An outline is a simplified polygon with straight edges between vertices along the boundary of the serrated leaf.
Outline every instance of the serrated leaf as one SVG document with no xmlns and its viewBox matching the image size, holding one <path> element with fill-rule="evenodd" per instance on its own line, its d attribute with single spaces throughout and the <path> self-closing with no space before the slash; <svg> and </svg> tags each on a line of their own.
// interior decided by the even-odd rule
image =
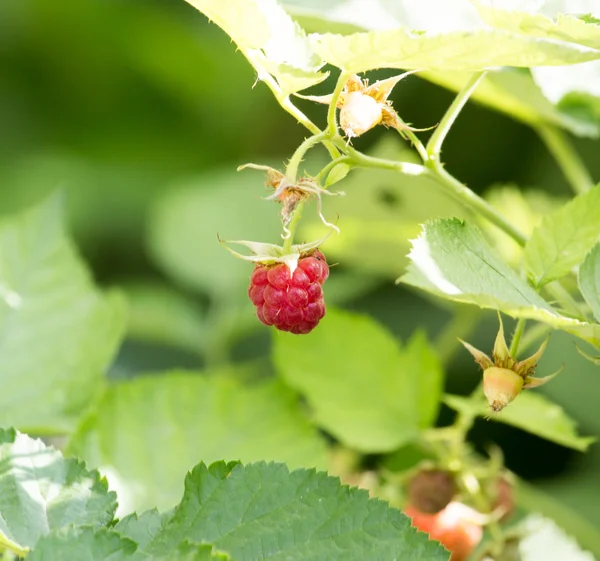
<svg viewBox="0 0 600 561">
<path fill-rule="evenodd" d="M 59 452 L 28 436 L 8 429 L 0 434 L 0 519 L 0 549 L 4 546 L 18 554 L 22 554 L 35 545 L 39 538 L 49 532 L 72 524 L 87 525 L 103 525 L 110 522 L 116 508 L 116 495 L 108 492 L 106 481 L 101 479 L 97 471 L 88 471 L 82 462 L 72 459 L 64 459 Z"/>
<path fill-rule="evenodd" d="M 480 416 L 487 417 L 494 421 L 511 425 L 566 447 L 584 452 L 596 439 L 592 437 L 578 437 L 576 424 L 560 406 L 538 393 L 531 391 L 524 391 L 512 402 L 498 414 L 493 414 L 484 399 L 475 400 L 451 395 L 445 397 L 444 402 L 457 411 L 468 411 Z"/>
<path fill-rule="evenodd" d="M 441 365 L 422 334 L 416 334 L 402 350 L 392 335 L 368 317 L 339 311 L 328 311 L 327 317 L 317 329 L 303 338 L 277 333 L 274 339 L 274 359 L 278 370 L 286 382 L 304 395 L 314 411 L 315 422 L 348 446 L 364 452 L 380 452 L 393 450 L 415 437 L 419 429 L 431 425 L 436 418 L 443 379 Z"/>
<path fill-rule="evenodd" d="M 40 540 L 37 547 L 26 557 L 30 561 L 64 561 L 68 560 L 89 561 L 123 561 L 135 558 L 137 546 L 133 541 L 122 537 L 117 533 L 111 530 L 104 529 L 96 530 L 88 528 L 67 528 L 50 534 Z"/>
<path fill-rule="evenodd" d="M 209 544 L 194 544 L 184 541 L 165 554 L 156 556 L 144 553 L 135 542 L 121 535 L 117 531 L 104 529 L 95 529 L 87 527 L 71 527 L 50 534 L 41 539 L 36 548 L 26 559 L 36 561 L 170 561 L 227 561 L 231 559 L 227 554 L 213 553 L 213 547 Z"/>
<path fill-rule="evenodd" d="M 221 27 L 236 43 L 241 51 L 255 68 L 259 79 L 265 79 L 268 75 L 276 79 L 280 90 L 277 94 L 282 98 L 323 81 L 327 77 L 326 73 L 317 72 L 323 63 L 313 51 L 307 38 L 302 30 L 275 0 L 194 0 L 186 0 L 192 5 Z"/>
<path fill-rule="evenodd" d="M 600 49 L 600 26 L 573 15 L 559 14 L 553 19 L 540 13 L 501 9 L 489 2 L 480 0 L 474 2 L 482 18 L 494 29 L 503 29 L 514 33 L 572 43 L 590 47 L 594 49 Z"/>
<path fill-rule="evenodd" d="M 510 316 L 535 319 L 573 334 L 595 345 L 600 345 L 600 325 L 580 321 L 562 316 L 549 304 L 492 250 L 476 227 L 456 219 L 430 221 L 426 224 L 420 237 L 413 241 L 413 247 L 409 256 L 411 262 L 406 273 L 399 281 L 451 300 L 478 305 L 483 308 L 497 309 Z"/>
<path fill-rule="evenodd" d="M 218 372 L 209 377 L 196 373 L 171 372 L 114 384 L 104 395 L 93 414 L 84 422 L 68 446 L 70 452 L 101 468 L 119 494 L 120 511 L 127 512 L 157 506 L 161 509 L 173 506 L 180 499 L 184 474 L 199 460 L 214 461 L 225 457 L 251 461 L 262 459 L 286 461 L 293 466 L 324 466 L 326 462 L 326 449 L 324 441 L 303 415 L 296 396 L 277 381 L 270 381 L 246 387 L 234 378 Z"/>
<path fill-rule="evenodd" d="M 569 43 L 539 38 L 533 38 L 501 31 L 487 30 L 433 34 L 414 32 L 403 29 L 396 29 L 344 35 L 327 34 L 321 35 L 310 35 L 315 52 L 325 61 L 349 72 L 358 73 L 378 68 L 475 71 L 494 66 L 510 66 L 523 67 L 571 64 L 600 59 L 600 50 Z"/>
<path fill-rule="evenodd" d="M 428 541 L 426 535 L 413 529 L 408 518 L 399 511 L 378 500 L 370 499 L 367 492 L 342 486 L 338 479 L 321 472 L 303 469 L 289 472 L 285 465 L 260 463 L 229 468 L 222 463 L 208 467 L 203 464 L 196 466 L 186 479 L 184 496 L 173 517 L 154 542 L 148 546 L 148 551 L 162 553 L 176 546 L 182 538 L 197 541 L 207 540 L 231 554 L 236 561 L 250 561 L 268 558 L 274 561 L 292 561 L 326 559 L 330 561 L 386 561 L 393 558 L 426 561 L 448 560 L 448 555 L 438 543 Z"/>
<path fill-rule="evenodd" d="M 122 536 L 130 539 L 136 543 L 139 548 L 145 548 L 155 537 L 173 514 L 171 512 L 161 513 L 155 508 L 146 511 L 139 515 L 135 513 L 130 514 L 123 518 L 114 526 L 114 530 Z"/>
<path fill-rule="evenodd" d="M 581 262 L 589 250 L 593 247 L 600 237 L 600 184 L 584 194 L 579 195 L 567 204 L 548 215 L 544 217 L 541 223 L 533 232 L 525 248 L 524 259 L 525 266 L 530 277 L 536 286 L 540 287 L 569 273 L 572 268 Z"/>
<path fill-rule="evenodd" d="M 103 383 L 103 374 L 113 356 L 124 330 L 124 302 L 117 293 L 102 294 L 95 288 L 88 272 L 64 232 L 61 199 L 55 196 L 29 211 L 0 222 L 0 395 L 0 424 L 40 433 L 65 432 L 71 431 L 79 416 Z"/>
<path fill-rule="evenodd" d="M 583 296 L 590 307 L 597 321 L 600 322 L 600 244 L 596 244 L 592 250 L 588 253 L 580 267 L 579 271 L 578 280 L 580 290 Z"/>
</svg>

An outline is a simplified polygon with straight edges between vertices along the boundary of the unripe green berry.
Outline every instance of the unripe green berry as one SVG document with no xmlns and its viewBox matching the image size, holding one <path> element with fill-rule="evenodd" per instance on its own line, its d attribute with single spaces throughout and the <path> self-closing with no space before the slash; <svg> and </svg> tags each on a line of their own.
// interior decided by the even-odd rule
<svg viewBox="0 0 600 561">
<path fill-rule="evenodd" d="M 499 412 L 517 397 L 523 387 L 524 381 L 522 377 L 510 369 L 491 366 L 484 370 L 483 379 L 483 386 L 484 392 L 489 404 L 494 412 Z"/>
</svg>

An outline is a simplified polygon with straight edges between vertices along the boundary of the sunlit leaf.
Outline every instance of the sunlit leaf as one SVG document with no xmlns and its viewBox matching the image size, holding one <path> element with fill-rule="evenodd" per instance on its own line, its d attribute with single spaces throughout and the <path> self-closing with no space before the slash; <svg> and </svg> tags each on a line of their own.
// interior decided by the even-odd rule
<svg viewBox="0 0 600 561">
<path fill-rule="evenodd" d="M 525 248 L 525 265 L 531 279 L 538 287 L 568 274 L 573 267 L 579 264 L 600 237 L 600 184 L 588 192 L 578 196 L 570 202 L 543 218 L 542 222 L 533 232 Z"/>
<path fill-rule="evenodd" d="M 309 87 L 324 80 L 328 74 L 317 72 L 323 63 L 313 51 L 308 40 L 303 31 L 291 18 L 275 0 L 186 0 L 222 28 L 236 43 L 241 52 L 245 55 L 257 71 L 259 80 L 272 76 L 277 81 L 282 97 Z"/>
<path fill-rule="evenodd" d="M 581 321 L 563 316 L 548 303 L 509 266 L 505 263 L 489 245 L 476 227 L 456 219 L 431 221 L 424 226 L 421 236 L 413 241 L 413 247 L 409 257 L 411 261 L 406 274 L 399 279 L 403 283 L 422 289 L 447 299 L 499 310 L 511 316 L 535 319 L 573 334 L 595 345 L 600 345 L 600 325 Z"/>
<path fill-rule="evenodd" d="M 314 411 L 316 423 L 348 445 L 365 452 L 378 452 L 394 450 L 414 437 L 419 428 L 430 426 L 436 420 L 443 379 L 441 365 L 422 334 L 415 334 L 403 350 L 385 329 L 367 317 L 336 311 L 330 311 L 319 327 L 307 336 L 299 337 L 277 334 L 274 339 L 274 357 L 278 370 L 287 383 L 303 394 Z"/>
<path fill-rule="evenodd" d="M 70 452 L 101 468 L 119 494 L 119 505 L 122 512 L 152 507 L 167 508 L 173 506 L 181 495 L 183 476 L 199 460 L 213 461 L 224 458 L 254 461 L 261 459 L 285 461 L 292 466 L 322 466 L 326 464 L 325 443 L 302 413 L 294 394 L 278 382 L 270 381 L 247 387 L 232 377 L 217 373 L 209 377 L 196 373 L 173 372 L 117 383 L 110 387 L 91 416 L 85 420 L 69 445 Z"/>
<path fill-rule="evenodd" d="M 64 459 L 59 452 L 46 446 L 40 441 L 14 431 L 0 429 L 0 514 L 0 550 L 6 548 L 21 555 L 34 546 L 40 537 L 50 532 L 73 524 L 84 525 L 104 525 L 110 522 L 116 508 L 116 496 L 108 491 L 106 481 L 101 479 L 97 471 L 88 471 L 82 462 L 72 459 Z"/>
<path fill-rule="evenodd" d="M 0 424 L 40 433 L 65 432 L 72 430 L 80 414 L 103 384 L 103 376 L 117 348 L 124 329 L 125 317 L 124 302 L 118 293 L 103 294 L 95 288 L 89 273 L 63 230 L 62 204 L 59 197 L 52 197 L 33 209 L 0 222 L 0 388 Z"/>
<path fill-rule="evenodd" d="M 585 20 L 573 15 L 559 14 L 553 19 L 540 13 L 534 13 L 523 11 L 499 9 L 497 2 L 486 0 L 475 0 L 475 4 L 482 18 L 492 27 L 496 29 L 503 29 L 514 33 L 526 35 L 533 37 L 544 38 L 578 44 L 600 50 L 600 25 Z"/>
<path fill-rule="evenodd" d="M 493 66 L 512 66 L 523 67 L 571 64 L 600 59 L 600 50 L 569 43 L 508 33 L 503 31 L 485 30 L 470 32 L 455 32 L 443 34 L 431 34 L 414 32 L 403 29 L 397 29 L 342 35 L 327 34 L 311 36 L 315 51 L 327 62 L 348 71 L 357 73 L 379 68 L 442 70 L 479 70 Z"/>
<path fill-rule="evenodd" d="M 480 416 L 486 417 L 494 421 L 511 425 L 566 447 L 581 451 L 585 451 L 596 439 L 592 437 L 583 437 L 578 435 L 576 424 L 559 405 L 555 404 L 539 393 L 525 390 L 512 402 L 499 413 L 494 415 L 483 398 L 477 400 L 450 395 L 445 398 L 444 402 L 457 411 L 468 411 Z"/>
<path fill-rule="evenodd" d="M 186 479 L 184 496 L 173 517 L 155 539 L 145 548 L 150 552 L 167 553 L 184 538 L 197 542 L 209 541 L 219 548 L 229 552 L 236 561 L 250 561 L 261 559 L 296 561 L 311 559 L 326 559 L 330 561 L 363 561 L 367 559 L 413 559 L 417 561 L 446 561 L 449 555 L 439 544 L 427 540 L 427 535 L 412 528 L 408 518 L 382 501 L 371 499 L 366 491 L 341 486 L 339 480 L 321 472 L 303 469 L 290 472 L 284 465 L 260 463 L 244 466 L 220 463 L 207 467 L 203 464 L 196 466 Z"/>
</svg>

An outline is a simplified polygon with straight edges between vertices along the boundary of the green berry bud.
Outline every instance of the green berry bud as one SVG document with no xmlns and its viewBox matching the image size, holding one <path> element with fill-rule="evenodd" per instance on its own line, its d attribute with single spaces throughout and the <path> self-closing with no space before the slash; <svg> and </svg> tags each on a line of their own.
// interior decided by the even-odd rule
<svg viewBox="0 0 600 561">
<path fill-rule="evenodd" d="M 489 404 L 494 412 L 498 412 L 515 399 L 523 387 L 524 381 L 522 377 L 509 369 L 492 366 L 485 370 L 483 376 L 483 382 L 484 392 Z"/>
</svg>

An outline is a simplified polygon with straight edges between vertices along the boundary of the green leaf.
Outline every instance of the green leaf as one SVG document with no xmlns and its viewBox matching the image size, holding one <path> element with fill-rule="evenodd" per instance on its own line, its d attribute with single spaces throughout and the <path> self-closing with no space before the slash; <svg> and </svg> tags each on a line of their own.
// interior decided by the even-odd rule
<svg viewBox="0 0 600 561">
<path fill-rule="evenodd" d="M 66 432 L 72 430 L 79 416 L 103 383 L 103 375 L 115 352 L 124 328 L 124 306 L 121 296 L 115 293 L 103 294 L 95 288 L 89 274 L 63 230 L 60 197 L 52 197 L 39 206 L 0 223 L 0 369 L 0 424 L 39 433 Z"/>
<path fill-rule="evenodd" d="M 502 29 L 518 34 L 526 35 L 532 37 L 543 38 L 582 45 L 596 49 L 600 49 L 600 26 L 596 24 L 573 15 L 559 14 L 553 19 L 542 14 L 522 11 L 510 11 L 487 5 L 479 0 L 475 0 L 475 4 L 482 18 L 495 29 Z"/>
<path fill-rule="evenodd" d="M 197 353 L 201 351 L 206 342 L 206 322 L 202 308 L 198 303 L 164 284 L 148 282 L 134 282 L 119 286 L 126 295 L 129 309 L 127 331 L 130 338 L 167 344 Z"/>
<path fill-rule="evenodd" d="M 586 255 L 600 238 L 600 184 L 586 193 L 576 197 L 571 201 L 554 212 L 544 217 L 541 223 L 533 232 L 525 248 L 524 261 L 528 274 L 536 286 L 540 287 L 569 273 L 572 268 L 580 263 Z"/>
<path fill-rule="evenodd" d="M 350 170 L 350 165 L 341 163 L 336 165 L 329 173 L 327 177 L 325 186 L 328 187 L 344 179 Z"/>
<path fill-rule="evenodd" d="M 240 3 L 239 0 L 186 0 L 222 28 L 236 43 L 241 51 L 257 71 L 259 79 L 271 82 L 274 78 L 277 82 L 270 85 L 278 99 L 282 99 L 294 92 L 305 89 L 324 80 L 328 74 L 317 72 L 324 63 L 313 51 L 304 32 L 275 1 L 249 0 Z"/>
<path fill-rule="evenodd" d="M 592 250 L 588 253 L 580 267 L 579 271 L 578 280 L 580 290 L 586 301 L 590 307 L 596 319 L 600 322 L 600 244 L 596 244 Z"/>
<path fill-rule="evenodd" d="M 416 335 L 402 351 L 392 335 L 368 317 L 339 311 L 328 311 L 328 315 L 317 330 L 304 337 L 296 337 L 278 333 L 274 339 L 274 359 L 278 370 L 288 384 L 304 395 L 314 411 L 315 422 L 348 446 L 364 452 L 380 452 L 394 450 L 414 437 L 420 428 L 431 425 L 436 418 L 443 378 L 440 363 L 421 333 Z"/>
<path fill-rule="evenodd" d="M 42 442 L 9 429 L 0 433 L 0 528 L 0 550 L 4 547 L 20 555 L 35 545 L 39 538 L 49 532 L 73 524 L 86 525 L 104 525 L 111 521 L 116 507 L 116 495 L 108 492 L 106 483 L 96 471 L 88 471 L 82 462 L 72 459 L 64 459 L 58 451 L 45 446 Z"/>
<path fill-rule="evenodd" d="M 411 261 L 407 272 L 399 281 L 451 300 L 478 305 L 483 308 L 497 309 L 508 315 L 538 320 L 573 334 L 595 345 L 600 345 L 600 325 L 580 321 L 562 316 L 552 307 L 492 250 L 476 227 L 456 219 L 431 221 L 424 226 L 421 236 L 413 241 L 413 247 L 409 257 Z"/>
<path fill-rule="evenodd" d="M 415 32 L 404 29 L 395 29 L 343 35 L 328 34 L 311 36 L 314 51 L 326 62 L 350 72 L 359 73 L 378 68 L 476 71 L 492 66 L 509 66 L 524 67 L 571 64 L 600 59 L 600 50 L 565 42 L 530 37 L 492 30 L 465 31 L 439 34 L 430 34 Z"/>
<path fill-rule="evenodd" d="M 342 235 L 329 237 L 322 246 L 330 259 L 337 260 L 363 274 L 390 279 L 396 279 L 406 264 L 398 257 L 406 254 L 409 249 L 408 239 L 417 236 L 423 222 L 432 217 L 462 216 L 463 211 L 457 203 L 443 192 L 435 181 L 427 177 L 409 176 L 386 170 L 372 169 L 354 169 L 338 187 L 347 194 L 343 197 L 325 197 L 323 203 L 325 216 L 340 216 L 337 222 Z M 417 162 L 414 153 L 395 136 L 386 136 L 369 151 L 370 156 L 400 161 Z M 311 240 L 322 234 L 322 223 L 309 212 L 304 214 L 301 226 L 301 236 Z M 329 295 L 335 293 L 328 284 L 326 288 Z"/>
<path fill-rule="evenodd" d="M 584 437 L 578 436 L 575 423 L 564 411 L 560 406 L 550 401 L 539 393 L 525 391 L 499 414 L 491 414 L 489 407 L 483 398 L 474 400 L 457 396 L 447 395 L 444 400 L 449 406 L 458 411 L 463 411 L 490 418 L 491 420 L 511 425 L 566 447 L 584 452 L 596 439 L 592 437 Z"/>
<path fill-rule="evenodd" d="M 247 561 L 270 558 L 274 561 L 320 559 L 347 561 L 406 559 L 421 561 L 448 560 L 448 555 L 438 543 L 428 541 L 426 535 L 413 529 L 408 518 L 382 501 L 371 499 L 366 491 L 342 486 L 338 479 L 321 472 L 303 469 L 290 472 L 285 465 L 260 463 L 246 466 L 227 466 L 222 462 L 208 467 L 203 464 L 196 466 L 186 479 L 184 496 L 173 517 L 153 543 L 148 546 L 148 551 L 162 553 L 176 546 L 182 538 L 198 542 L 206 540 L 229 552 L 236 561 Z"/>
<path fill-rule="evenodd" d="M 145 548 L 154 538 L 171 517 L 173 513 L 161 513 L 155 508 L 144 512 L 140 515 L 133 513 L 123 518 L 114 526 L 114 530 L 122 536 L 130 539 L 136 543 L 139 548 Z"/>
<path fill-rule="evenodd" d="M 228 301 L 235 295 L 247 301 L 247 308 L 251 308 L 244 289 L 248 284 L 252 268 L 249 264 L 233 257 L 218 243 L 217 233 L 224 239 L 246 239 L 264 242 L 277 241 L 282 230 L 275 203 L 259 198 L 269 194 L 264 185 L 264 177 L 250 169 L 237 173 L 230 169 L 201 175 L 182 184 L 171 186 L 156 202 L 150 217 L 148 232 L 150 251 L 157 263 L 176 280 L 188 286 L 203 290 L 214 296 Z M 226 219 L 227 214 L 236 220 Z"/>
<path fill-rule="evenodd" d="M 122 561 L 130 559 L 136 559 L 141 561 L 145 558 L 136 556 L 137 545 L 133 541 L 122 537 L 116 532 L 105 529 L 95 530 L 91 528 L 74 528 L 70 527 L 50 534 L 40 540 L 37 547 L 27 557 L 28 561 L 64 561 L 68 560 L 89 561 Z"/>
<path fill-rule="evenodd" d="M 156 506 L 161 509 L 172 507 L 181 496 L 183 476 L 199 460 L 211 462 L 223 458 L 251 461 L 262 459 L 285 461 L 294 466 L 324 466 L 326 462 L 326 449 L 324 441 L 303 415 L 295 395 L 277 381 L 268 381 L 247 387 L 233 378 L 216 372 L 209 377 L 194 373 L 172 372 L 162 375 L 150 376 L 113 384 L 102 398 L 95 411 L 82 425 L 68 446 L 69 452 L 85 459 L 93 465 L 101 468 L 119 494 L 120 513 Z"/>
</svg>

